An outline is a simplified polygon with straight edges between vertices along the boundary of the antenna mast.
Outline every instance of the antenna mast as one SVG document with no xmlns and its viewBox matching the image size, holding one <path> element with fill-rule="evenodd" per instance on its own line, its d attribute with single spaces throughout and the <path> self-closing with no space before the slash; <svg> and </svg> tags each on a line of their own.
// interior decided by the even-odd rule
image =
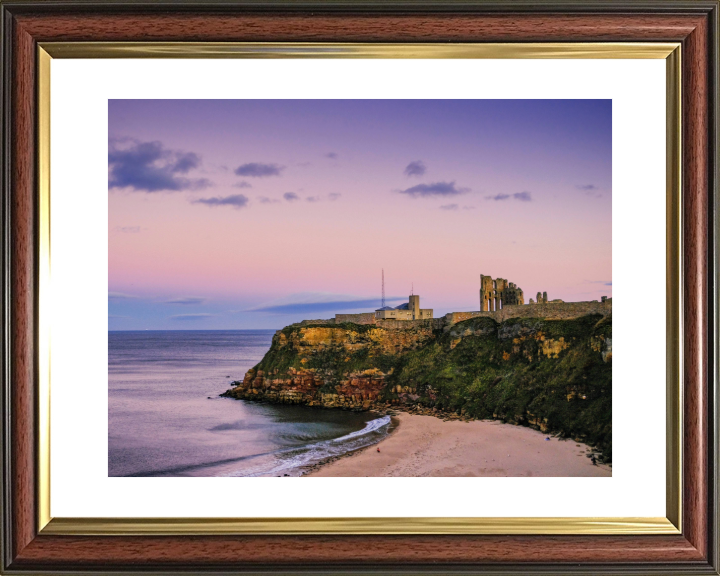
<svg viewBox="0 0 720 576">
<path fill-rule="evenodd" d="M 385 297 L 384 278 L 384 269 L 382 269 L 382 303 L 381 308 L 385 308 Z"/>
</svg>

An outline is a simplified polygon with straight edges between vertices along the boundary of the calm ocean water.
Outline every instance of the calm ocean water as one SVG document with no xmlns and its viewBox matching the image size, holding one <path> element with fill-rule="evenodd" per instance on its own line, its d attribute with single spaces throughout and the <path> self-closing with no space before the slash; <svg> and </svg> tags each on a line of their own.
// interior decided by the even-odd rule
<svg viewBox="0 0 720 576">
<path fill-rule="evenodd" d="M 274 330 L 237 330 L 233 331 L 133 331 L 109 332 L 109 439 L 108 476 L 220 476 L 301 475 L 301 467 L 377 442 L 387 434 L 390 419 L 386 416 L 316 408 L 262 404 L 217 397 L 262 358 L 270 346 Z"/>
</svg>

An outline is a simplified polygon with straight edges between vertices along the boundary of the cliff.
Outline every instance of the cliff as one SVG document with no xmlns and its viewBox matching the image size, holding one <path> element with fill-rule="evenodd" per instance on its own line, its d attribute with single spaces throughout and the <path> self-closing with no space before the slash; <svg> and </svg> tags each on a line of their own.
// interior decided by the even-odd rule
<svg viewBox="0 0 720 576">
<path fill-rule="evenodd" d="M 445 326 L 436 320 L 394 323 L 390 325 L 326 324 L 295 324 L 278 331 L 266 356 L 224 395 L 236 398 L 361 410 L 398 405 L 409 411 L 454 413 L 464 418 L 495 418 L 582 440 L 599 448 L 607 461 L 611 460 L 612 350 L 612 317 L 611 313 L 587 315 L 569 319 L 513 318 L 499 322 L 491 317 L 479 316 Z"/>
</svg>

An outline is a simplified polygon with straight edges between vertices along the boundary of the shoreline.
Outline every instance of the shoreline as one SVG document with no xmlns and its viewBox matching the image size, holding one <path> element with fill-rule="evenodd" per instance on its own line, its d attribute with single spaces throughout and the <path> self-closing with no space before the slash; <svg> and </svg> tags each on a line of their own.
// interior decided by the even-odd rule
<svg viewBox="0 0 720 576">
<path fill-rule="evenodd" d="M 333 463 L 359 454 L 363 452 L 377 447 L 383 442 L 392 436 L 399 428 L 400 421 L 397 415 L 385 414 L 378 413 L 379 416 L 385 415 L 390 416 L 391 422 L 387 436 L 375 443 L 338 455 L 328 457 L 318 462 L 301 467 L 301 477 L 313 475 L 321 469 Z"/>
<path fill-rule="evenodd" d="M 334 477 L 453 477 L 466 476 L 489 477 L 611 477 L 612 465 L 602 464 L 593 465 L 590 458 L 593 451 L 589 446 L 572 440 L 551 436 L 528 427 L 504 423 L 496 420 L 444 420 L 437 417 L 399 412 L 391 415 L 395 427 L 380 442 L 309 466 L 301 476 Z"/>
</svg>

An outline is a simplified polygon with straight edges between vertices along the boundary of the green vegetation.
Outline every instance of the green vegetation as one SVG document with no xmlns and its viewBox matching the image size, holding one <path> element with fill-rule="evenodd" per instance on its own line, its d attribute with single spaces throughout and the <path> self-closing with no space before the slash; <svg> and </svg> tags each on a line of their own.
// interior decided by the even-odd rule
<svg viewBox="0 0 720 576">
<path fill-rule="evenodd" d="M 416 389 L 420 403 L 450 411 L 460 411 L 475 418 L 498 418 L 508 422 L 530 425 L 568 437 L 578 438 L 599 448 L 608 462 L 612 458 L 612 363 L 604 361 L 602 353 L 611 334 L 611 318 L 593 315 L 571 320 L 512 319 L 500 325 L 487 318 L 469 320 L 455 325 L 452 331 L 419 350 L 402 355 L 399 368 L 388 380 L 389 390 L 398 385 Z M 451 333 L 459 334 L 469 330 L 475 333 L 459 339 Z M 560 337 L 567 346 L 561 350 Z M 549 352 L 543 353 L 543 343 Z"/>
<path fill-rule="evenodd" d="M 612 460 L 612 370 L 611 353 L 612 319 L 601 315 L 590 315 L 575 319 L 557 320 L 518 317 L 499 324 L 490 318 L 475 318 L 456 324 L 446 331 L 388 330 L 373 326 L 351 324 L 302 326 L 292 325 L 282 330 L 257 368 L 273 374 L 285 374 L 289 369 L 312 370 L 322 375 L 325 383 L 320 392 L 331 392 L 349 374 L 375 369 L 385 374 L 382 399 L 401 404 L 420 404 L 477 418 L 497 418 L 508 422 L 532 426 L 547 432 L 578 439 L 598 448 L 607 462 Z M 310 329 L 322 329 L 333 337 L 318 344 L 304 338 Z"/>
</svg>

